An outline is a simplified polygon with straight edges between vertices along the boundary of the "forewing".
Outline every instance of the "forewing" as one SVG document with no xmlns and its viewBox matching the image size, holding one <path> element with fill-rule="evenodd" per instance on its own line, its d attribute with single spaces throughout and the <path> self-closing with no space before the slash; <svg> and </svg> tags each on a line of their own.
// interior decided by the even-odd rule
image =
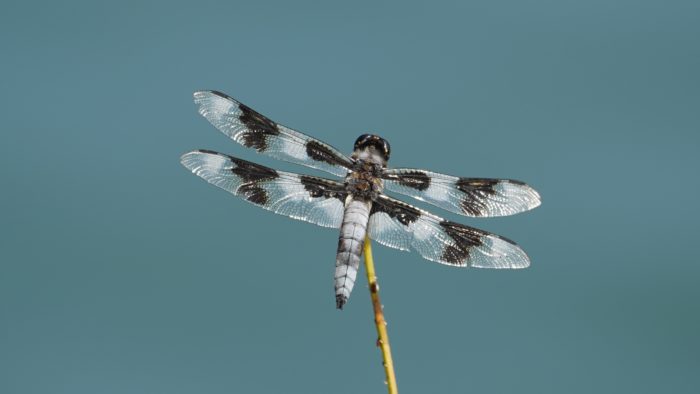
<svg viewBox="0 0 700 394">
<path fill-rule="evenodd" d="M 524 268 L 529 266 L 529 259 L 523 250 L 512 241 L 488 232 L 443 219 L 430 213 L 384 195 L 373 202 L 368 228 L 370 238 L 386 246 L 403 250 L 415 250 L 426 259 L 453 266 L 487 268 Z"/>
<path fill-rule="evenodd" d="M 520 181 L 505 179 L 469 178 L 458 177 L 417 169 L 398 168 L 385 170 L 382 176 L 385 180 L 385 186 L 387 190 L 403 194 L 434 205 L 452 212 L 467 216 L 482 217 L 508 216 L 532 209 L 540 205 L 541 201 L 538 193 L 531 187 Z"/>
<path fill-rule="evenodd" d="M 215 91 L 199 91 L 194 93 L 194 101 L 199 107 L 198 112 L 218 129 L 238 143 L 244 146 L 255 149 L 260 153 L 279 159 L 325 171 L 338 176 L 344 176 L 352 164 L 349 158 L 331 146 L 304 134 L 274 122 L 250 108 L 223 93 Z"/>
<path fill-rule="evenodd" d="M 346 194 L 343 184 L 326 179 L 278 171 L 247 161 L 212 151 L 198 150 L 187 153 L 181 157 L 181 163 L 195 174 L 208 182 L 267 210 L 296 219 L 326 227 L 339 228 L 342 221 Z"/>
</svg>

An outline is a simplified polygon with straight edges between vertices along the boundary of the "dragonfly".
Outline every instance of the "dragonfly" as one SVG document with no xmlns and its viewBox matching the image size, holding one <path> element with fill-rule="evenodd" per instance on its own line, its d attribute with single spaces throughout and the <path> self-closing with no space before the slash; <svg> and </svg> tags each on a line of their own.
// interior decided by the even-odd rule
<svg viewBox="0 0 700 394">
<path fill-rule="evenodd" d="M 457 214 L 472 217 L 494 217 L 511 215 L 530 210 L 541 204 L 540 195 L 530 186 L 518 180 L 458 177 L 420 169 L 387 167 L 391 151 L 389 141 L 373 134 L 363 134 L 354 142 L 354 150 L 349 156 L 322 141 L 277 123 L 224 93 L 216 91 L 196 91 L 193 96 L 199 113 L 219 130 L 236 142 L 261 154 L 328 173 L 336 179 L 280 171 L 222 153 L 202 149 L 189 152 L 180 157 L 182 165 L 209 183 L 260 207 L 278 214 L 324 227 L 340 230 L 336 258 L 334 279 L 336 307 L 341 310 L 348 300 L 354 286 L 366 237 L 388 247 L 406 251 L 414 250 L 427 260 L 458 267 L 514 269 L 529 267 L 529 257 L 516 243 L 504 237 L 448 220 L 387 195 L 385 191 L 401 194 Z"/>
</svg>

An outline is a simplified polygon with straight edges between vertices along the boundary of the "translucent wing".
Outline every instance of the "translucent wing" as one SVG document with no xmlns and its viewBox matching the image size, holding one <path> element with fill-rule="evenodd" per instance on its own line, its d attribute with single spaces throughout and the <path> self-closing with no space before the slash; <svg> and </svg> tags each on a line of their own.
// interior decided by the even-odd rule
<svg viewBox="0 0 700 394">
<path fill-rule="evenodd" d="M 524 268 L 529 266 L 529 259 L 523 250 L 512 241 L 494 234 L 446 220 L 415 207 L 381 194 L 373 203 L 368 228 L 370 238 L 386 246 L 402 250 L 415 250 L 426 259 L 453 266 L 487 268 Z"/>
<path fill-rule="evenodd" d="M 283 172 L 213 151 L 198 150 L 187 153 L 181 157 L 181 163 L 195 174 L 208 182 L 267 210 L 296 219 L 331 228 L 339 228 L 342 221 L 346 194 L 343 184 L 321 178 Z"/>
<path fill-rule="evenodd" d="M 483 217 L 506 216 L 515 214 L 532 209 L 540 205 L 541 201 L 538 193 L 531 187 L 520 181 L 504 179 L 468 178 L 458 177 L 416 169 L 397 168 L 385 170 L 382 176 L 385 180 L 385 186 L 387 190 L 403 194 L 465 216 Z"/>
<path fill-rule="evenodd" d="M 218 129 L 238 143 L 244 146 L 255 149 L 259 152 L 275 158 L 325 171 L 338 176 L 344 176 L 352 163 L 349 158 L 331 146 L 297 131 L 276 123 L 223 93 L 215 91 L 199 91 L 194 93 L 194 101 L 199 107 L 198 112 Z"/>
</svg>

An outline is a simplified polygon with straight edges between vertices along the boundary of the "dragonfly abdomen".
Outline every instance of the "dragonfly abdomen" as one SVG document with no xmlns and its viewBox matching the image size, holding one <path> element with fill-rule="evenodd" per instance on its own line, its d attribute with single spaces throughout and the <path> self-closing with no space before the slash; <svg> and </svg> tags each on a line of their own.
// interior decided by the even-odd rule
<svg viewBox="0 0 700 394">
<path fill-rule="evenodd" d="M 342 309 L 344 304 L 346 303 L 351 293 L 356 279 L 365 238 L 371 205 L 371 201 L 356 200 L 350 195 L 346 201 L 344 214 L 340 232 L 336 261 L 335 278 L 336 305 L 338 309 Z"/>
</svg>

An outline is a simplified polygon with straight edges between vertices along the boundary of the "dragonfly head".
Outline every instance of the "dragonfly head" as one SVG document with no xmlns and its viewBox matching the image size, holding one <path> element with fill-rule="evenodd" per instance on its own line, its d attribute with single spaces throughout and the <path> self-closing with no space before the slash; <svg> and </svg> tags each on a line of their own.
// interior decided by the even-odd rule
<svg viewBox="0 0 700 394">
<path fill-rule="evenodd" d="M 385 165 L 389 159 L 390 155 L 390 145 L 386 140 L 376 135 L 370 134 L 362 134 L 356 141 L 354 145 L 355 155 L 360 158 L 370 158 L 373 156 L 379 156 L 382 165 Z"/>
</svg>

